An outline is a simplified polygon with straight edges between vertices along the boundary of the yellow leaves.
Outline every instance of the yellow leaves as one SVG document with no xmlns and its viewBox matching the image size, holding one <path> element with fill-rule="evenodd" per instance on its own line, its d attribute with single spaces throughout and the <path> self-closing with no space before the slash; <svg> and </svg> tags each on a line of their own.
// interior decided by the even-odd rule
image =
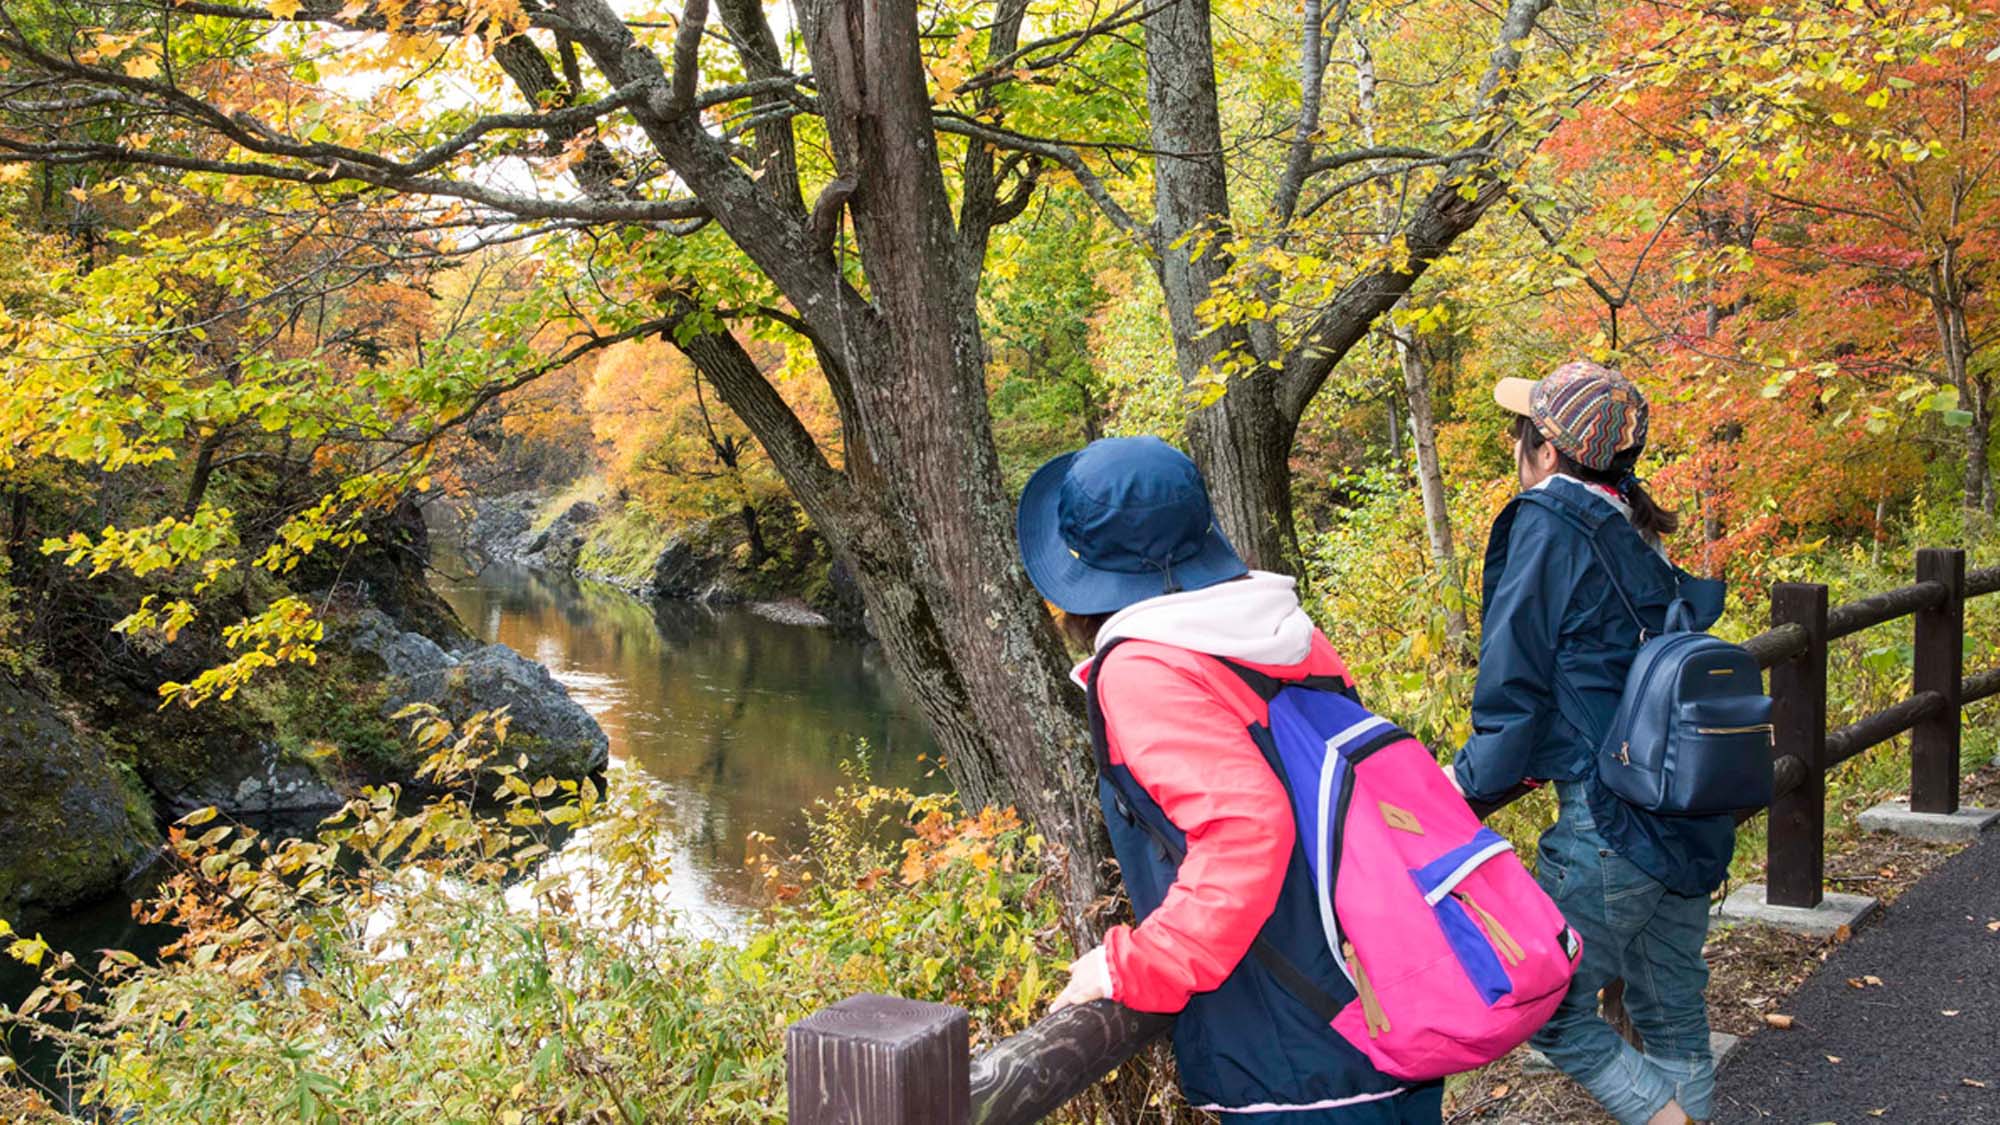
<svg viewBox="0 0 2000 1125">
<path fill-rule="evenodd" d="M 113 626 L 113 630 L 131 637 L 152 640 L 164 645 L 173 643 L 184 628 L 196 618 L 197 612 L 191 603 L 183 599 L 177 599 L 157 608 L 153 605 L 156 595 L 147 595 L 142 601 L 139 608 Z"/>
<path fill-rule="evenodd" d="M 140 79 L 150 79 L 159 77 L 162 72 L 160 59 L 149 53 L 135 56 L 123 62 L 123 69 L 128 76 Z"/>
<path fill-rule="evenodd" d="M 296 17 L 302 5 L 301 0 L 270 0 L 269 10 L 273 17 L 280 20 L 290 20 Z"/>
<path fill-rule="evenodd" d="M 176 701 L 190 707 L 215 696 L 228 701 L 259 671 L 286 663 L 317 663 L 317 643 L 324 638 L 324 625 L 314 617 L 310 605 L 295 596 L 277 599 L 259 615 L 223 629 L 224 643 L 233 651 L 242 649 L 242 654 L 227 663 L 205 671 L 188 683 L 169 682 L 159 685 L 162 706 Z"/>
<path fill-rule="evenodd" d="M 12 942 L 8 947 L 7 953 L 15 959 L 30 966 L 39 967 L 52 948 L 39 934 L 32 938 L 20 938 Z"/>
<path fill-rule="evenodd" d="M 40 546 L 46 555 L 64 554 L 64 564 L 76 568 L 88 563 L 92 578 L 122 568 L 139 577 L 198 561 L 234 542 L 234 513 L 228 508 L 215 508 L 205 504 L 190 518 L 167 517 L 150 525 L 129 529 L 107 526 L 96 538 L 74 531 L 66 539 L 48 538 Z"/>
</svg>

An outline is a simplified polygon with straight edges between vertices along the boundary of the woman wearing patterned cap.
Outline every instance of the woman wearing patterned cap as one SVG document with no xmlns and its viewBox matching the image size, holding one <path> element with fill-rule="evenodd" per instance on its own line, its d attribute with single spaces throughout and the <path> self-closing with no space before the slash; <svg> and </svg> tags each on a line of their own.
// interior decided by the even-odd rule
<svg viewBox="0 0 2000 1125">
<path fill-rule="evenodd" d="M 1714 1079 L 1704 995 L 1708 971 L 1702 956 L 1710 895 L 1727 872 L 1734 841 L 1733 817 L 1660 817 L 1624 803 L 1597 783 L 1596 744 L 1610 724 L 1642 636 L 1618 589 L 1631 601 L 1649 636 L 1663 627 L 1667 606 L 1677 594 L 1695 609 L 1696 627 L 1706 629 L 1721 612 L 1723 585 L 1687 575 L 1669 563 L 1660 542 L 1678 521 L 1655 503 L 1632 472 L 1645 445 L 1649 408 L 1637 387 L 1616 371 L 1582 361 L 1564 365 L 1542 380 L 1502 379 L 1495 400 L 1515 414 L 1514 451 L 1522 492 L 1494 521 L 1485 565 L 1480 660 L 1472 708 L 1473 735 L 1453 760 L 1453 779 L 1469 798 L 1495 800 L 1521 784 L 1554 783 L 1560 816 L 1540 841 L 1536 876 L 1584 940 L 1583 958 L 1563 1003 L 1534 1044 L 1626 1125 L 1669 1125 L 1708 1118 Z M 1625 1001 L 1644 1048 L 1634 1048 L 1598 1015 L 1598 991 L 1618 977 L 1626 982 Z"/>
</svg>

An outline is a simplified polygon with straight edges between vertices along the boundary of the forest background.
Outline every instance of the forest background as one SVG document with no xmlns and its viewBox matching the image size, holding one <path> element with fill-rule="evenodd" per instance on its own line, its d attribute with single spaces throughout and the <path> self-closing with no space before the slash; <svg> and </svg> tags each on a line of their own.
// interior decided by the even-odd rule
<svg viewBox="0 0 2000 1125">
<path fill-rule="evenodd" d="M 2000 49 L 2000 4 L 1804 2 L 1763 5 L 1440 0 L 855 3 L 333 0 L 10 0 L 0 18 L 0 529 L 0 661 L 10 682 L 121 732 L 162 702 L 169 732 L 246 701 L 275 714 L 354 671 L 325 637 L 404 506 L 536 483 L 604 496 L 634 539 L 713 519 L 740 526 L 739 566 L 783 569 L 800 549 L 849 572 L 880 644 L 938 737 L 955 800 L 857 789 L 818 812 L 811 858 L 757 856 L 775 891 L 770 926 L 742 949 L 675 937 L 634 797 L 487 768 L 482 791 L 522 803 L 508 823 L 481 822 L 452 785 L 420 817 L 360 806 L 334 838 L 267 857 L 245 837 L 170 830 L 192 857 L 169 911 L 189 926 L 186 959 L 156 970 L 108 960 L 109 1000 L 54 984 L 36 1005 L 97 1012 L 72 1043 L 103 1100 L 201 1121 L 277 1102 L 310 1119 L 436 1103 L 449 1114 L 528 1121 L 604 1113 L 777 1115 L 776 1029 L 821 1000 L 864 986 L 967 1003 L 992 1035 L 1031 1016 L 1068 948 L 1104 922 L 1109 887 L 1067 657 L 1013 558 L 1010 497 L 1040 460 L 1104 434 L 1158 433 L 1191 449 L 1215 488 L 1221 524 L 1256 564 L 1300 574 L 1308 607 L 1353 664 L 1369 701 L 1445 752 L 1465 738 L 1485 524 L 1514 486 L 1493 380 L 1584 356 L 1624 367 L 1656 404 L 1644 476 L 1684 523 L 1667 547 L 1689 569 L 1731 580 L 1730 633 L 1756 633 L 1772 580 L 1823 580 L 1843 597 L 1903 583 L 1915 545 L 1990 547 L 1995 500 L 1988 456 L 2000 248 L 2000 134 L 1988 81 Z M 1833 722 L 1879 707 L 1908 676 L 1906 644 L 1843 647 Z M 627 875 L 584 863 L 535 877 L 535 922 L 507 906 L 506 875 L 540 868 L 554 832 L 594 823 Z M 400 896 L 390 943 L 454 953 L 384 964 L 354 900 L 411 868 L 454 876 Z M 421 735 L 431 778 L 498 733 L 485 718 Z M 224 1016 L 276 961 L 315 983 L 247 1018 Z M 174 736 L 122 740 L 114 763 L 144 823 L 148 762 Z M 1894 769 L 1857 763 L 1835 786 L 1849 804 L 1881 788 Z M 1179 1113 L 1147 1076 L 1104 1097 Z M 469 1078 L 446 1089 L 411 1086 L 449 1061 Z M 1548 810 L 1529 805 L 1509 828 L 1525 839 Z M 2000 639 L 1978 619 L 1974 661 Z M 418 1020 L 472 1006 L 485 1020 Z"/>
</svg>

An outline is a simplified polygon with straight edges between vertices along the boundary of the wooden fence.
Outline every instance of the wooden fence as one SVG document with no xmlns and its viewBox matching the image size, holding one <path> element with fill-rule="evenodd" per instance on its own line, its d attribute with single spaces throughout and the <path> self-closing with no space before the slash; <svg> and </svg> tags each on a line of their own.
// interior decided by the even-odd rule
<svg viewBox="0 0 2000 1125">
<path fill-rule="evenodd" d="M 1967 678 L 1963 674 L 1964 606 L 1969 599 L 2000 592 L 2000 565 L 1968 573 L 1961 550 L 1928 549 L 1918 552 L 1915 583 L 1829 610 L 1826 586 L 1782 582 L 1771 589 L 1771 628 L 1745 644 L 1769 674 L 1769 691 L 1774 701 L 1774 799 L 1769 809 L 1766 897 L 1772 905 L 1811 907 L 1823 900 L 1826 771 L 1906 731 L 1912 733 L 1911 805 L 1914 812 L 1953 813 L 1959 808 L 1961 708 L 2000 692 L 2000 667 Z M 1087 1088 L 1172 1025 L 1172 1017 L 1135 1011 L 1107 1001 L 1064 1009 L 973 1057 L 968 1050 L 968 1018 L 961 1008 L 884 996 L 852 996 L 799 1022 L 786 1032 L 791 1125 L 1022 1125 L 1039 1120 Z M 1914 676 L 1909 698 L 1838 730 L 1827 731 L 1827 652 L 1831 642 L 1904 617 L 1914 617 Z"/>
</svg>

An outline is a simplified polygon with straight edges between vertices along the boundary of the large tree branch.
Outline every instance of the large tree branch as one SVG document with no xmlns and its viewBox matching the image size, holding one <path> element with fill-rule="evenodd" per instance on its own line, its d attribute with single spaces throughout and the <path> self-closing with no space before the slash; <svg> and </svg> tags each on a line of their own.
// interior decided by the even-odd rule
<svg viewBox="0 0 2000 1125">
<path fill-rule="evenodd" d="M 599 69 L 616 87 L 638 82 L 652 85 L 652 92 L 632 108 L 649 141 L 712 214 L 737 247 L 775 283 L 819 337 L 842 355 L 841 371 L 866 370 L 869 351 L 879 343 L 877 313 L 843 278 L 835 262 L 813 252 L 802 207 L 786 206 L 761 188 L 751 175 L 735 163 L 730 148 L 691 115 L 674 113 L 664 67 L 657 55 L 637 42 L 631 31 L 605 0 L 555 0 L 555 9 Z"/>
<path fill-rule="evenodd" d="M 675 37 L 669 102 L 672 112 L 685 114 L 693 105 L 699 78 L 699 53 L 702 35 L 708 15 L 708 0 L 686 0 L 680 26 Z"/>
<path fill-rule="evenodd" d="M 1375 320 L 1392 308 L 1458 237 L 1468 231 L 1503 192 L 1505 177 L 1513 173 L 1485 154 L 1497 150 L 1511 126 L 1498 119 L 1470 149 L 1481 154 L 1453 162 L 1418 207 L 1403 232 L 1409 251 L 1407 264 L 1387 262 L 1350 282 L 1314 316 L 1286 359 L 1277 394 L 1280 412 L 1294 425 L 1338 363 L 1365 335 Z M 1491 116 L 1500 113 L 1511 81 L 1520 66 L 1522 47 L 1553 0 L 1511 0 L 1477 89 L 1475 112 Z"/>
<path fill-rule="evenodd" d="M 1324 93 L 1324 78 L 1328 59 L 1323 42 L 1327 32 L 1324 17 L 1324 0 L 1302 0 L 1303 33 L 1300 49 L 1301 102 L 1285 164 L 1276 189 L 1273 210 L 1280 223 L 1289 221 L 1296 208 L 1305 180 L 1311 173 Z"/>
<path fill-rule="evenodd" d="M 1086 194 L 1119 230 L 1132 237 L 1150 254 L 1157 250 L 1157 234 L 1152 225 L 1139 223 L 1110 193 L 1102 181 L 1088 166 L 1076 150 L 1063 145 L 1028 137 L 994 126 L 983 125 L 960 118 L 939 116 L 934 123 L 937 131 L 972 138 L 1001 149 L 1009 149 L 1047 158 L 1069 172 Z"/>
<path fill-rule="evenodd" d="M 510 218 L 605 223 L 661 224 L 706 219 L 707 207 L 695 199 L 641 200 L 554 199 L 522 196 L 450 179 L 386 174 L 375 168 L 349 165 L 338 160 L 317 168 L 258 161 L 211 159 L 100 142 L 19 142 L 0 135 L 0 162 L 27 162 L 63 165 L 92 164 L 123 164 L 317 185 L 354 181 L 395 192 L 457 199 L 481 205 Z"/>
<path fill-rule="evenodd" d="M 720 396 L 756 438 L 802 501 L 846 495 L 849 483 L 828 461 L 819 443 L 762 372 L 735 336 L 723 329 L 690 329 L 698 320 L 699 307 L 690 297 L 675 290 L 662 295 L 666 324 L 661 336 L 685 354 L 717 389 Z"/>
<path fill-rule="evenodd" d="M 791 117 L 796 112 L 786 95 L 792 92 L 788 87 L 752 98 L 749 129 L 753 127 L 757 151 L 756 177 L 767 193 L 783 207 L 796 211 L 802 207 L 802 190 Z M 754 81 L 791 78 L 760 0 L 716 0 L 717 9 L 747 75 Z"/>
<path fill-rule="evenodd" d="M 968 269 L 976 276 L 982 268 L 992 229 L 1001 221 L 998 215 L 1000 176 L 996 164 L 994 147 L 984 141 L 968 138 L 961 180 L 958 232 Z M 988 56 L 1005 56 L 1015 49 L 1027 7 L 1027 0 L 999 0 L 997 17 L 989 35 Z M 990 88 L 976 93 L 979 116 L 996 123 L 1004 118 Z"/>
</svg>

